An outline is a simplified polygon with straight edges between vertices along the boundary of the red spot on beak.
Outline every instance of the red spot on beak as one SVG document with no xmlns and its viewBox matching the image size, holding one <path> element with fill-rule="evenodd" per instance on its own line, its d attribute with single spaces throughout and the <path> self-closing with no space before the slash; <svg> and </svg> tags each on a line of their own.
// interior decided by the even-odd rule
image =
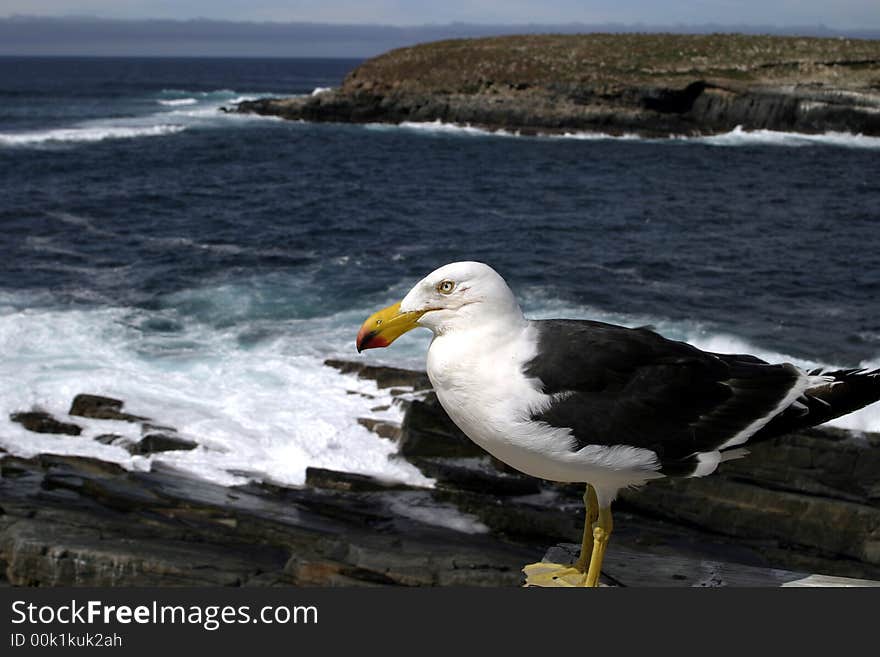
<svg viewBox="0 0 880 657">
<path fill-rule="evenodd" d="M 390 343 L 375 330 L 370 330 L 365 326 L 360 329 L 356 341 L 357 351 L 360 352 L 366 349 L 387 347 Z"/>
</svg>

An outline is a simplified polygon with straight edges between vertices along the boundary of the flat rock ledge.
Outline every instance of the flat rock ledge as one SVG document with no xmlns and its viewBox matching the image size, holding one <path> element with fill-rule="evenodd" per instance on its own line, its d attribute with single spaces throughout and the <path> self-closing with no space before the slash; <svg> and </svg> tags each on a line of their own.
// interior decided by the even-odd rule
<svg viewBox="0 0 880 657">
<path fill-rule="evenodd" d="M 266 481 L 226 488 L 197 480 L 155 462 L 149 472 L 133 472 L 95 459 L 44 454 L 26 459 L 0 453 L 0 574 L 9 585 L 133 586 L 137 585 L 322 586 L 522 586 L 522 566 L 539 561 L 549 547 L 579 538 L 583 520 L 581 488 L 526 478 L 478 449 L 460 433 L 437 402 L 424 372 L 333 360 L 326 363 L 348 376 L 370 379 L 389 392 L 404 412 L 402 425 L 366 416 L 359 423 L 398 445 L 398 453 L 436 481 L 434 488 L 419 488 L 362 475 L 309 467 L 304 486 L 292 487 Z M 664 561 L 670 568 L 680 560 L 872 580 L 880 580 L 880 435 L 813 429 L 757 447 L 749 458 L 724 464 L 720 472 L 706 479 L 660 482 L 623 494 L 615 507 L 615 534 L 608 552 L 609 574 L 619 586 L 666 585 L 646 576 L 622 577 L 611 568 L 619 554 Z M 143 439 L 161 445 L 165 438 L 187 440 L 159 421 L 131 416 L 127 421 L 140 423 Z M 121 400 L 96 397 L 87 406 L 100 415 L 125 414 Z M 112 443 L 120 438 L 109 432 L 96 439 Z M 685 582 L 670 575 L 668 586 Z M 75 416 L 52 419 L 65 425 Z"/>
<path fill-rule="evenodd" d="M 765 587 L 872 587 L 880 587 L 880 581 L 823 575 L 772 568 L 764 568 L 714 560 L 658 554 L 643 550 L 637 551 L 615 545 L 611 542 L 608 547 L 599 586 L 623 587 L 627 586 L 672 588 Z M 560 544 L 549 549 L 542 562 L 546 567 L 531 567 L 526 575 L 526 586 L 545 587 L 562 587 L 583 586 L 582 576 L 569 574 L 556 578 L 551 575 L 560 563 L 568 564 L 578 558 L 580 546 L 575 544 Z"/>
</svg>

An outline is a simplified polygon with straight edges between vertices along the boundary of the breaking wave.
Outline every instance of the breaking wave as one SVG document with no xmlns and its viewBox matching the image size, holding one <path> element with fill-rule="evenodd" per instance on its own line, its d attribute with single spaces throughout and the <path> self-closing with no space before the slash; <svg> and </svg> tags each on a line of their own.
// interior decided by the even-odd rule
<svg viewBox="0 0 880 657">
<path fill-rule="evenodd" d="M 224 125 L 234 122 L 242 124 L 279 118 L 220 112 L 221 107 L 234 105 L 245 100 L 254 99 L 256 95 L 242 94 L 233 90 L 222 90 L 206 92 L 191 92 L 183 90 L 164 90 L 151 100 L 149 107 L 155 110 L 155 102 L 165 109 L 128 117 L 91 120 L 64 127 L 56 127 L 18 132 L 0 132 L 0 147 L 33 147 L 85 144 L 117 139 L 127 139 L 173 135 L 194 128 Z"/>
<path fill-rule="evenodd" d="M 458 124 L 445 122 L 438 120 L 427 122 L 405 121 L 398 124 L 374 123 L 366 124 L 367 129 L 380 131 L 387 130 L 395 130 L 399 129 L 431 135 L 471 136 L 482 137 L 513 137 L 520 136 L 518 132 L 507 131 L 502 129 L 494 130 L 473 126 L 469 124 Z"/>
<path fill-rule="evenodd" d="M 185 126 L 170 124 L 151 125 L 135 127 L 106 125 L 100 126 L 65 128 L 16 133 L 0 133 L 0 145 L 9 146 L 27 146 L 56 143 L 87 143 L 98 142 L 110 139 L 126 139 L 142 137 L 150 137 L 174 134 L 185 130 Z"/>
<path fill-rule="evenodd" d="M 875 149 L 880 148 L 880 137 L 875 137 L 858 134 L 831 132 L 820 134 L 811 134 L 784 132 L 767 130 L 744 130 L 740 125 L 733 130 L 719 135 L 701 137 L 679 138 L 685 140 L 717 146 L 742 146 L 761 145 L 795 147 L 818 146 L 835 146 L 839 147 Z"/>
<path fill-rule="evenodd" d="M 171 293 L 153 310 L 108 306 L 87 308 L 53 307 L 51 297 L 0 292 L 0 347 L 7 356 L 0 363 L 0 447 L 14 454 L 59 453 L 98 457 L 134 469 L 148 469 L 154 460 L 226 486 L 254 478 L 295 485 L 303 483 L 308 465 L 359 473 L 421 485 L 431 484 L 414 466 L 395 457 L 396 445 L 366 430 L 356 419 L 366 416 L 399 423 L 403 416 L 387 390 L 378 389 L 374 382 L 339 373 L 323 364 L 327 357 L 376 360 L 395 366 L 423 369 L 430 333 L 415 330 L 396 341 L 394 351 L 356 355 L 352 339 L 360 322 L 373 310 L 374 303 L 317 316 L 306 310 L 315 281 L 297 278 L 278 282 L 227 283 Z M 814 362 L 760 347 L 737 336 L 714 331 L 697 322 L 677 322 L 655 317 L 622 315 L 570 303 L 547 295 L 539 288 L 520 291 L 527 317 L 591 318 L 630 326 L 651 325 L 661 334 L 715 352 L 750 353 L 772 362 L 787 361 L 805 368 L 836 367 L 842 364 Z M 133 441 L 140 438 L 140 425 L 66 416 L 73 396 L 82 392 L 118 397 L 126 402 L 125 410 L 177 428 L 181 436 L 199 443 L 197 449 L 134 457 L 121 447 L 97 443 L 96 436 L 112 432 Z M 80 437 L 34 434 L 8 419 L 11 412 L 41 408 L 64 420 L 74 421 L 85 429 Z M 859 431 L 880 431 L 880 404 L 831 422 L 838 427 Z M 387 291 L 388 302 L 400 296 L 411 281 L 405 281 Z M 878 367 L 880 359 L 875 359 L 854 365 Z"/>
<path fill-rule="evenodd" d="M 199 102 L 194 98 L 179 98 L 177 99 L 159 99 L 157 102 L 162 105 L 171 107 L 178 106 L 194 105 Z"/>
<path fill-rule="evenodd" d="M 880 149 L 880 137 L 834 132 L 819 134 L 796 133 L 766 130 L 744 130 L 740 125 L 728 132 L 709 136 L 682 136 L 672 135 L 662 138 L 643 137 L 633 133 L 615 134 L 591 131 L 577 131 L 558 133 L 539 133 L 535 135 L 527 135 L 517 130 L 491 129 L 465 124 L 449 123 L 439 120 L 419 122 L 407 121 L 395 124 L 371 123 L 365 127 L 374 130 L 387 130 L 400 129 L 434 135 L 485 137 L 514 137 L 540 139 L 586 141 L 618 141 L 660 143 L 699 144 L 729 147 L 754 146 L 805 147 L 825 146 L 866 149 Z"/>
<path fill-rule="evenodd" d="M 352 330 L 367 310 L 313 319 L 274 321 L 249 316 L 248 300 L 221 287 L 187 291 L 186 295 L 169 299 L 166 308 L 153 312 L 115 307 L 84 309 L 34 308 L 42 300 L 0 293 L 0 346 L 8 356 L 0 364 L 0 445 L 10 453 L 26 457 L 42 452 L 93 456 L 132 469 L 148 469 L 152 461 L 163 462 L 207 480 L 229 486 L 252 478 L 296 485 L 304 483 L 306 466 L 314 466 L 366 474 L 426 486 L 431 482 L 408 462 L 391 458 L 397 446 L 358 425 L 357 417 L 369 416 L 397 423 L 402 419 L 387 390 L 378 390 L 374 382 L 340 374 L 322 363 L 330 355 L 354 357 Z M 139 424 L 68 417 L 71 399 L 81 391 L 124 399 L 126 411 L 175 427 L 181 436 L 199 443 L 197 449 L 133 457 L 123 447 L 96 442 L 97 435 L 112 433 L 132 441 L 140 439 Z M 84 427 L 81 436 L 60 436 L 32 433 L 8 418 L 11 412 L 39 408 Z M 228 314 L 230 297 L 237 300 L 235 325 L 220 326 L 198 319 L 212 316 L 178 311 L 214 304 L 216 311 Z"/>
</svg>

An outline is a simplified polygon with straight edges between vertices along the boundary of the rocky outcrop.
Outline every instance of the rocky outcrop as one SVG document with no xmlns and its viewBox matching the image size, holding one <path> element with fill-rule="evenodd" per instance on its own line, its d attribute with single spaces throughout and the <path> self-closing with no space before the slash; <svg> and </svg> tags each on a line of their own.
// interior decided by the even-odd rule
<svg viewBox="0 0 880 657">
<path fill-rule="evenodd" d="M 69 415 L 96 419 L 113 420 L 131 422 L 145 421 L 149 419 L 122 412 L 123 401 L 111 398 L 89 394 L 79 394 L 74 398 L 69 411 Z"/>
<path fill-rule="evenodd" d="M 10 420 L 20 424 L 27 430 L 38 433 L 57 434 L 73 435 L 77 436 L 81 434 L 82 428 L 77 425 L 60 421 L 47 412 L 35 409 L 29 412 L 18 412 L 10 415 Z"/>
<path fill-rule="evenodd" d="M 456 585 L 516 586 L 522 583 L 521 566 L 540 559 L 549 546 L 579 538 L 583 523 L 582 488 L 546 482 L 522 475 L 463 441 L 428 387 L 424 372 L 328 360 L 338 370 L 380 382 L 404 410 L 404 423 L 387 437 L 404 445 L 412 431 L 417 437 L 407 458 L 436 482 L 434 488 L 420 488 L 356 474 L 309 467 L 304 487 L 290 487 L 262 481 L 228 488 L 200 481 L 154 461 L 149 472 L 134 472 L 91 458 L 45 455 L 26 459 L 4 454 L 0 460 L 0 573 L 14 585 L 220 585 L 423 586 Z M 880 526 L 880 436 L 815 429 L 757 447 L 749 458 L 724 464 L 718 474 L 702 479 L 651 483 L 642 490 L 624 492 L 615 507 L 615 531 L 607 562 L 623 564 L 640 552 L 669 565 L 672 578 L 683 558 L 880 580 L 878 533 Z M 142 435 L 176 437 L 173 428 L 143 421 Z M 121 437 L 107 433 L 98 440 L 114 443 Z M 391 422 L 378 420 L 370 426 L 387 430 Z M 625 584 L 639 585 L 631 573 Z"/>
<path fill-rule="evenodd" d="M 355 374 L 360 378 L 374 381 L 379 389 L 408 387 L 416 391 L 431 389 L 431 385 L 426 373 L 421 371 L 385 366 L 374 366 L 361 362 L 357 362 L 334 359 L 327 359 L 324 364 L 333 368 L 344 374 Z"/>
<path fill-rule="evenodd" d="M 307 487 L 291 488 L 257 484 L 228 488 L 194 480 L 156 465 L 150 473 L 131 472 L 93 459 L 44 455 L 27 460 L 8 456 L 0 461 L 0 564 L 7 580 L 14 585 L 440 585 L 517 585 L 520 565 L 539 556 L 538 549 L 484 534 L 450 528 L 450 520 L 468 519 L 430 490 L 385 483 L 366 476 L 311 470 Z"/>
<path fill-rule="evenodd" d="M 752 540 L 765 540 L 776 549 L 791 549 L 786 565 L 799 569 L 810 564 L 809 555 L 846 559 L 870 564 L 872 572 L 880 562 L 880 434 L 854 435 L 834 429 L 814 429 L 779 438 L 769 443 L 756 445 L 748 457 L 724 464 L 719 473 L 711 477 L 658 482 L 637 493 L 625 491 L 621 500 L 639 510 L 696 525 L 707 530 Z"/>
<path fill-rule="evenodd" d="M 734 35 L 589 34 L 585 35 L 536 35 L 437 42 L 392 51 L 368 61 L 350 73 L 341 88 L 307 97 L 259 99 L 240 103 L 236 111 L 309 121 L 402 123 L 440 121 L 531 133 L 586 131 L 654 136 L 709 134 L 729 131 L 737 127 L 811 133 L 837 131 L 880 136 L 880 45 L 873 41 Z"/>
<path fill-rule="evenodd" d="M 456 456 L 461 457 L 485 455 L 484 451 L 476 445 L 455 425 L 441 407 L 434 393 L 430 392 L 421 398 L 408 401 L 405 418 L 402 424 L 399 445 L 400 453 L 407 458 Z"/>
<path fill-rule="evenodd" d="M 768 563 L 792 570 L 808 570 L 826 574 L 877 579 L 880 575 L 880 454 L 880 434 L 862 434 L 829 428 L 806 430 L 751 447 L 749 456 L 722 464 L 711 477 L 652 482 L 641 489 L 621 491 L 614 515 L 624 511 L 635 514 L 637 527 L 648 519 L 661 520 L 695 532 L 704 545 L 735 544 L 752 552 L 732 559 L 749 562 L 757 552 Z M 570 510 L 577 509 L 580 492 L 574 487 L 542 483 L 537 490 L 527 488 L 537 481 L 511 471 L 473 446 L 460 448 L 460 431 L 454 427 L 432 393 L 424 393 L 422 400 L 402 401 L 407 406 L 403 427 L 414 426 L 423 433 L 424 451 L 406 457 L 427 475 L 437 479 L 440 490 L 447 486 L 457 491 L 498 490 L 520 495 L 551 490 L 566 500 Z M 532 520 L 543 536 L 568 533 L 570 540 L 580 531 L 572 510 L 566 520 L 538 505 Z M 510 528 L 510 518 L 494 519 L 483 510 L 476 515 L 499 531 L 525 531 L 522 527 Z M 652 529 L 638 537 L 641 542 L 653 543 Z M 622 520 L 615 525 L 615 542 L 626 526 Z M 456 502 L 468 509 L 466 496 L 460 495 Z"/>
<path fill-rule="evenodd" d="M 197 448 L 197 443 L 172 434 L 158 433 L 152 433 L 143 437 L 140 441 L 129 447 L 130 453 L 141 455 L 151 454 L 159 452 L 182 450 L 186 451 Z"/>
<path fill-rule="evenodd" d="M 179 436 L 175 427 L 157 425 L 148 418 L 123 412 L 124 401 L 95 394 L 77 394 L 71 405 L 68 415 L 98 420 L 120 421 L 140 424 L 142 438 L 136 441 L 111 433 L 98 435 L 95 439 L 100 444 L 121 446 L 134 455 L 147 455 L 161 452 L 179 450 L 193 450 L 199 445 L 195 442 Z M 10 419 L 21 424 L 28 430 L 39 433 L 62 434 L 80 436 L 83 428 L 75 424 L 60 421 L 48 413 L 36 409 L 29 412 L 12 413 Z"/>
</svg>

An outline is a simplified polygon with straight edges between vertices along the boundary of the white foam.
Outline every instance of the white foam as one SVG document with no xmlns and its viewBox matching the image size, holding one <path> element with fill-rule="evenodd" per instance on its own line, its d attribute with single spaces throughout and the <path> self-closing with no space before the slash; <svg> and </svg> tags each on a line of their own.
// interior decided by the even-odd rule
<svg viewBox="0 0 880 657">
<path fill-rule="evenodd" d="M 477 137 L 525 137 L 545 139 L 566 139 L 588 141 L 611 140 L 638 140 L 642 138 L 637 135 L 629 133 L 618 135 L 589 131 L 583 131 L 559 133 L 539 133 L 535 135 L 523 135 L 519 130 L 493 129 L 474 126 L 468 123 L 463 124 L 447 122 L 438 119 L 433 121 L 404 121 L 398 124 L 376 123 L 365 124 L 371 130 L 386 130 L 401 129 L 436 135 L 466 136 Z"/>
<path fill-rule="evenodd" d="M 317 87 L 311 92 L 310 96 L 316 96 L 332 90 L 332 88 L 330 87 Z"/>
<path fill-rule="evenodd" d="M 364 124 L 370 130 L 387 130 L 402 129 L 434 135 L 471 136 L 495 136 L 558 140 L 572 140 L 589 142 L 602 141 L 643 141 L 653 143 L 684 143 L 731 147 L 764 145 L 788 147 L 827 146 L 872 149 L 880 148 L 880 137 L 838 132 L 812 134 L 763 130 L 745 130 L 739 125 L 729 132 L 707 136 L 689 136 L 671 135 L 666 138 L 647 138 L 634 133 L 612 134 L 595 131 L 578 131 L 559 133 L 539 133 L 535 135 L 524 135 L 519 130 L 488 129 L 466 124 L 448 123 L 438 119 L 433 121 L 405 121 L 398 124 L 376 123 Z"/>
<path fill-rule="evenodd" d="M 584 131 L 579 131 L 575 132 L 567 132 L 560 134 L 548 134 L 540 136 L 556 139 L 569 139 L 587 141 L 612 140 L 641 140 L 643 138 L 636 134 L 630 133 L 626 133 L 618 135 L 614 135 L 600 132 Z"/>
<path fill-rule="evenodd" d="M 820 134 L 811 134 L 764 130 L 744 130 L 741 126 L 737 126 L 733 131 L 717 135 L 698 137 L 673 137 L 671 138 L 716 146 L 743 146 L 760 145 L 794 147 L 817 146 L 817 145 L 873 149 L 880 148 L 880 137 L 865 136 L 861 134 L 856 134 L 836 132 L 828 132 Z"/>
<path fill-rule="evenodd" d="M 96 119 L 69 126 L 21 132 L 0 132 L 0 147 L 36 147 L 85 144 L 115 139 L 128 139 L 172 135 L 191 129 L 224 125 L 242 125 L 269 120 L 281 121 L 280 117 L 266 117 L 254 114 L 241 114 L 233 112 L 221 112 L 220 108 L 258 97 L 255 93 L 243 95 L 231 90 L 222 90 L 201 92 L 173 91 L 162 91 L 161 96 L 172 94 L 185 96 L 173 98 L 160 97 L 154 101 L 168 109 L 133 117 Z"/>
<path fill-rule="evenodd" d="M 740 125 L 730 131 L 716 135 L 700 136 L 689 136 L 671 135 L 667 138 L 646 138 L 633 133 L 626 133 L 618 135 L 590 131 L 570 132 L 555 135 L 543 134 L 539 137 L 555 139 L 571 139 L 587 141 L 613 140 L 618 141 L 644 141 L 654 143 L 677 142 L 729 147 L 756 146 L 804 147 L 813 146 L 828 146 L 873 149 L 880 148 L 880 137 L 838 132 L 831 132 L 812 134 L 766 130 L 744 130 Z"/>
<path fill-rule="evenodd" d="M 402 414 L 386 390 L 378 390 L 374 382 L 339 373 L 321 364 L 326 357 L 370 358 L 400 367 L 423 368 L 430 332 L 417 330 L 400 337 L 392 351 L 377 350 L 358 357 L 353 342 L 357 326 L 371 311 L 404 295 L 408 281 L 390 287 L 385 297 L 367 307 L 306 319 L 276 319 L 272 314 L 273 298 L 269 299 L 251 284 L 225 284 L 183 291 L 165 299 L 166 310 L 150 312 L 122 308 L 52 310 L 43 306 L 52 299 L 46 294 L 32 297 L 0 292 L 0 382 L 0 447 L 26 457 L 43 452 L 94 456 L 134 469 L 147 469 L 155 460 L 224 485 L 244 481 L 241 473 L 290 484 L 303 484 L 307 465 L 362 473 L 419 485 L 431 484 L 414 466 L 395 458 L 396 446 L 359 426 L 357 417 L 373 417 L 399 423 Z M 772 362 L 788 361 L 805 368 L 833 366 L 763 349 L 740 338 L 710 330 L 698 322 L 676 322 L 644 316 L 625 316 L 567 303 L 534 288 L 520 291 L 528 316 L 590 318 L 632 326 L 652 324 L 662 334 L 712 351 L 753 354 Z M 102 445 L 93 438 L 111 432 L 134 442 L 140 438 L 140 425 L 68 417 L 70 400 L 80 391 L 125 399 L 125 410 L 177 428 L 182 436 L 198 442 L 197 450 L 133 457 L 120 446 Z M 9 419 L 9 414 L 35 407 L 43 408 L 62 420 L 75 422 L 85 429 L 80 437 L 33 434 Z M 862 431 L 880 431 L 880 404 L 832 422 L 835 426 Z M 314 282 L 305 277 L 301 282 L 284 280 L 285 289 L 292 299 L 306 298 Z M 57 215 L 57 219 L 92 228 L 90 220 L 74 215 Z M 461 518 L 418 517 L 430 523 L 459 523 Z M 141 328 L 156 320 L 168 322 L 168 331 Z M 880 358 L 858 364 L 863 367 L 877 368 Z M 461 531 L 481 531 L 465 522 Z"/>
<path fill-rule="evenodd" d="M 170 135 L 186 130 L 184 126 L 168 124 L 141 126 L 125 126 L 103 125 L 53 129 L 15 133 L 0 133 L 0 145 L 7 146 L 27 146 L 51 143 L 84 143 L 97 142 L 112 139 L 126 139 Z"/>
<path fill-rule="evenodd" d="M 94 456 L 135 469 L 147 469 L 152 461 L 160 461 L 224 485 L 243 481 L 239 471 L 288 484 L 303 484 L 307 465 L 368 474 L 419 485 L 432 483 L 406 461 L 389 458 L 397 452 L 394 444 L 373 434 L 355 422 L 357 417 L 368 416 L 399 422 L 401 413 L 386 391 L 377 390 L 374 382 L 339 373 L 321 364 L 328 351 L 327 336 L 344 335 L 346 355 L 355 357 L 350 326 L 358 320 L 346 316 L 342 332 L 333 317 L 289 322 L 272 337 L 246 348 L 239 343 L 240 329 L 217 330 L 201 323 L 182 321 L 182 330 L 147 334 L 138 327 L 147 318 L 140 313 L 118 308 L 75 310 L 22 309 L 21 299 L 0 299 L 0 349 L 9 356 L 0 361 L 0 445 L 14 455 L 29 456 L 42 452 Z M 181 435 L 200 444 L 194 451 L 165 452 L 148 457 L 132 457 L 123 447 L 103 445 L 93 439 L 100 434 L 116 433 L 131 441 L 141 438 L 138 424 L 69 417 L 67 413 L 73 396 L 82 391 L 125 399 L 125 410 L 177 428 Z M 8 420 L 10 413 L 38 407 L 61 419 L 84 427 L 82 436 L 37 435 Z M 371 411 L 373 407 L 387 405 L 388 411 Z"/>
<path fill-rule="evenodd" d="M 179 106 L 194 105 L 198 103 L 198 100 L 194 98 L 181 98 L 177 99 L 159 99 L 157 102 L 162 105 L 167 106 Z"/>
<path fill-rule="evenodd" d="M 489 136 L 512 137 L 519 136 L 519 132 L 512 132 L 502 129 L 493 130 L 477 127 L 467 124 L 448 123 L 438 120 L 432 121 L 405 121 L 398 124 L 370 123 L 365 125 L 370 130 L 387 130 L 400 129 L 428 134 L 438 135 L 484 137 Z"/>
</svg>

